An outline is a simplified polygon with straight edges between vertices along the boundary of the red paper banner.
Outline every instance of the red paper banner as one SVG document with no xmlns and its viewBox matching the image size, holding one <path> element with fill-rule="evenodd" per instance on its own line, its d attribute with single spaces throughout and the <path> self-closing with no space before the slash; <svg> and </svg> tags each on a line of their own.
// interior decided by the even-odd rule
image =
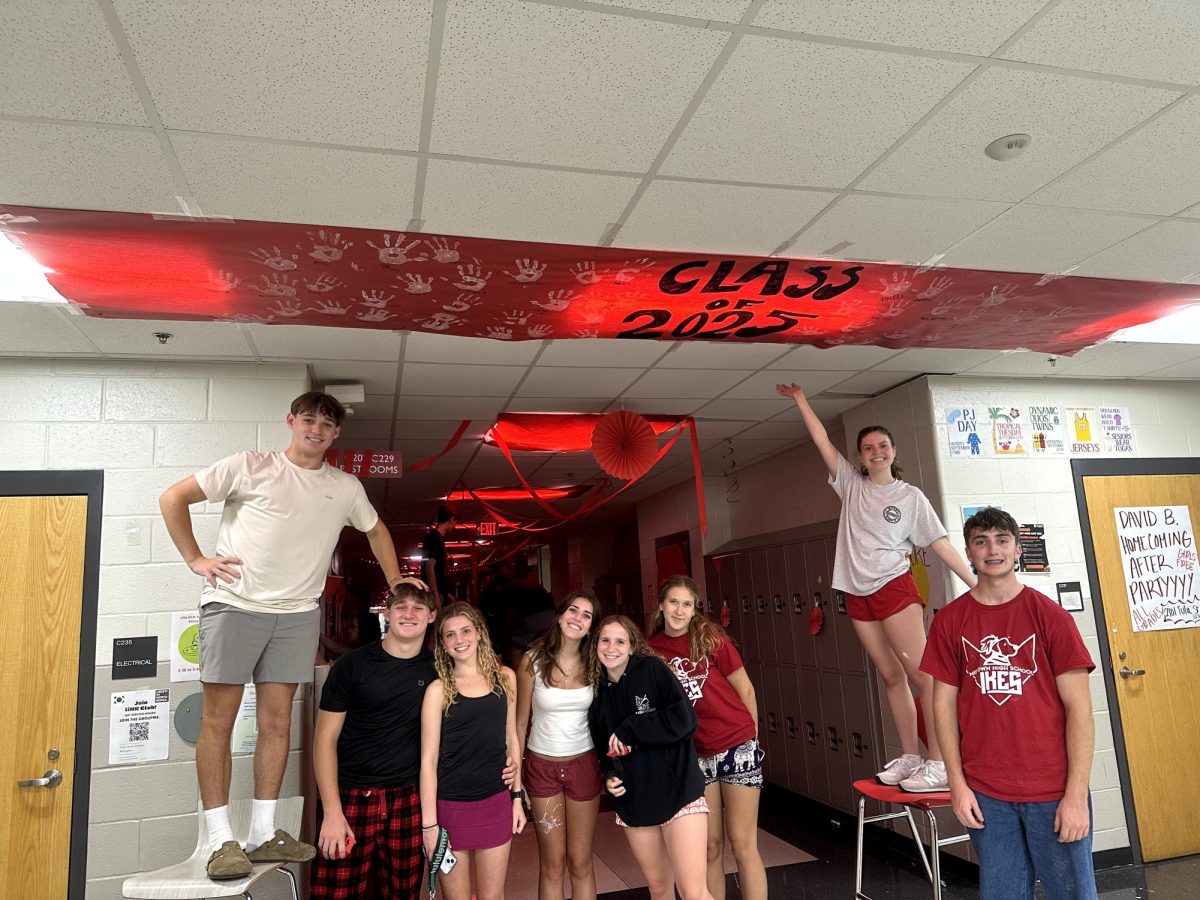
<svg viewBox="0 0 1200 900">
<path fill-rule="evenodd" d="M 91 315 L 104 317 L 215 320 L 410 330 L 508 340 L 583 338 L 784 342 L 828 347 L 841 344 L 988 349 L 1024 348 L 1067 355 L 1127 327 L 1159 318 L 1194 301 L 1196 287 L 1188 285 L 827 260 L 769 258 L 603 248 L 290 224 L 0 206 L 0 225 L 52 273 L 47 276 L 59 293 Z"/>
</svg>

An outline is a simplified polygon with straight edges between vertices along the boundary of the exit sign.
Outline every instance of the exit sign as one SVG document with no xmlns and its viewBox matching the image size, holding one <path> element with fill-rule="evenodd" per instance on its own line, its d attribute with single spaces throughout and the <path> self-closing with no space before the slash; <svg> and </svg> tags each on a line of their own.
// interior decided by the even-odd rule
<svg viewBox="0 0 1200 900">
<path fill-rule="evenodd" d="M 493 521 L 487 522 L 479 522 L 477 534 L 482 537 L 489 536 L 497 536 L 497 523 Z"/>
<path fill-rule="evenodd" d="M 326 457 L 326 462 L 332 466 L 360 478 L 402 478 L 402 453 L 395 451 L 347 450 L 330 450 Z"/>
</svg>

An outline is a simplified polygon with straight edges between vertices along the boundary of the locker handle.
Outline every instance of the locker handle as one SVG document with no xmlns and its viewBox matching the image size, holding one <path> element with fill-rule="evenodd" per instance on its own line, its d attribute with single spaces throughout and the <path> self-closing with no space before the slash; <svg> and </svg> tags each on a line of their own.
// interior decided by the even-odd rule
<svg viewBox="0 0 1200 900">
<path fill-rule="evenodd" d="M 818 732 L 815 723 L 812 721 L 806 721 L 806 738 L 809 743 L 815 745 L 818 743 Z"/>
<path fill-rule="evenodd" d="M 865 756 L 865 744 L 861 733 L 857 732 L 852 732 L 852 751 L 855 756 L 861 758 Z"/>
<path fill-rule="evenodd" d="M 801 613 L 805 605 L 805 600 L 802 594 L 796 593 L 792 593 L 793 613 Z"/>
<path fill-rule="evenodd" d="M 758 594 L 756 597 L 756 604 L 757 610 L 760 614 L 766 612 L 766 602 L 763 594 Z"/>
<path fill-rule="evenodd" d="M 789 715 L 785 717 L 786 723 L 786 732 L 788 737 L 792 739 L 796 738 L 797 732 L 796 723 L 794 717 Z"/>
<path fill-rule="evenodd" d="M 843 740 L 838 735 L 836 726 L 827 726 L 827 744 L 829 749 L 836 752 Z"/>
<path fill-rule="evenodd" d="M 777 614 L 783 614 L 783 599 L 781 594 L 775 593 L 773 597 L 774 603 L 774 609 Z"/>
<path fill-rule="evenodd" d="M 844 615 L 848 613 L 846 594 L 841 591 L 835 591 L 835 599 L 838 613 Z"/>
<path fill-rule="evenodd" d="M 776 714 L 772 711 L 768 711 L 768 729 L 773 734 L 778 733 L 778 720 Z"/>
</svg>

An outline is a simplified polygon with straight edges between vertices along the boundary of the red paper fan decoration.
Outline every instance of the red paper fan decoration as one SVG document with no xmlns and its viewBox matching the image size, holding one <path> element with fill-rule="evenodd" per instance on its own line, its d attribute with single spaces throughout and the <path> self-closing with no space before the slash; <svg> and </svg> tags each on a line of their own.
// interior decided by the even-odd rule
<svg viewBox="0 0 1200 900">
<path fill-rule="evenodd" d="M 617 478 L 628 481 L 646 473 L 654 463 L 658 450 L 654 429 L 644 417 L 629 411 L 622 410 L 605 415 L 596 424 L 593 431 L 591 446 L 594 457 L 604 471 Z"/>
</svg>

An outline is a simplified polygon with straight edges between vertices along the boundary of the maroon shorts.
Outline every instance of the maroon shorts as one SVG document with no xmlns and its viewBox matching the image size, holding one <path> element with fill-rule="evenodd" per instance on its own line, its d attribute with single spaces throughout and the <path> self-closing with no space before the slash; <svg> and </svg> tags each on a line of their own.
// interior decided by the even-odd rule
<svg viewBox="0 0 1200 900">
<path fill-rule="evenodd" d="M 415 784 L 403 787 L 363 789 L 350 788 L 339 791 L 344 814 L 356 840 L 346 857 L 339 859 L 327 859 L 319 853 L 312 863 L 310 875 L 310 897 L 316 900 L 343 900 L 363 896 L 368 884 L 373 883 L 384 900 L 410 900 L 420 895 L 423 864 L 418 793 Z M 318 833 L 322 815 L 318 804 Z"/>
<path fill-rule="evenodd" d="M 597 798 L 601 790 L 601 782 L 599 762 L 594 752 L 589 751 L 572 758 L 560 759 L 540 756 L 531 751 L 526 751 L 522 772 L 522 783 L 531 798 L 547 798 L 563 793 L 572 800 L 584 802 Z"/>
<path fill-rule="evenodd" d="M 438 823 L 448 831 L 451 850 L 457 851 L 488 849 L 501 846 L 513 838 L 513 803 L 508 788 L 480 801 L 454 801 L 437 798 Z"/>
<path fill-rule="evenodd" d="M 924 604 L 911 573 L 906 571 L 890 581 L 873 594 L 862 596 L 846 593 L 847 611 L 851 618 L 860 621 L 881 621 L 892 616 L 913 604 Z"/>
</svg>

